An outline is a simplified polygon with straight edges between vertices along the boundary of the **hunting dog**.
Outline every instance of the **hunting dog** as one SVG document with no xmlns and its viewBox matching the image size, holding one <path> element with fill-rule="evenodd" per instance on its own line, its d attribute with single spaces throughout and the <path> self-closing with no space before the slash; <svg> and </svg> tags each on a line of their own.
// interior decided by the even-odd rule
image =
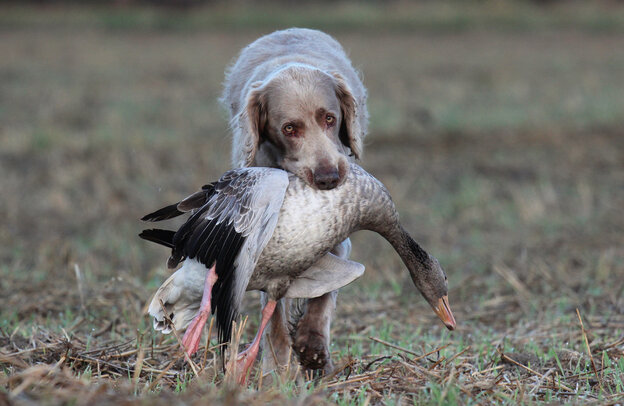
<svg viewBox="0 0 624 406">
<path fill-rule="evenodd" d="M 339 43 L 327 34 L 314 30 L 292 28 L 261 37 L 243 49 L 233 65 L 227 71 L 221 102 L 230 114 L 230 124 L 233 135 L 232 167 L 261 166 L 281 168 L 295 174 L 312 187 L 322 190 L 334 189 L 343 182 L 349 169 L 348 160 L 361 158 L 368 121 L 366 102 L 367 94 L 359 75 Z M 282 301 L 276 309 L 263 340 L 263 373 L 287 364 L 291 346 L 305 369 L 329 372 L 333 368 L 329 350 L 331 320 L 335 306 L 336 291 L 307 301 L 296 318 L 291 320 L 290 303 Z M 334 249 L 335 254 L 347 259 L 351 250 L 350 240 L 346 240 Z"/>
</svg>

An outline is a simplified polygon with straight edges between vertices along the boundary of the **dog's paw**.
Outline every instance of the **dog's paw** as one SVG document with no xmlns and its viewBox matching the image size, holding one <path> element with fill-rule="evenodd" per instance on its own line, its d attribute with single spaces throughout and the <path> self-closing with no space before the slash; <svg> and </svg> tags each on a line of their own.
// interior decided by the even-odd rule
<svg viewBox="0 0 624 406">
<path fill-rule="evenodd" d="M 334 369 L 325 336 L 316 331 L 305 328 L 305 326 L 300 325 L 294 336 L 292 347 L 294 352 L 300 363 L 306 370 L 328 374 Z"/>
</svg>

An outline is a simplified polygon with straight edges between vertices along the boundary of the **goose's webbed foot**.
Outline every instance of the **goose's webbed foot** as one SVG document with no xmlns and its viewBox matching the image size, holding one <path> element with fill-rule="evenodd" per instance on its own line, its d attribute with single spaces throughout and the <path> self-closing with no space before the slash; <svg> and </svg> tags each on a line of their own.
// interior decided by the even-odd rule
<svg viewBox="0 0 624 406">
<path fill-rule="evenodd" d="M 207 320 L 211 313 L 211 298 L 212 288 L 218 278 L 215 269 L 215 265 L 213 265 L 207 273 L 204 285 L 204 290 L 199 311 L 187 329 L 182 340 L 182 343 L 186 351 L 189 356 L 193 355 L 198 350 L 202 332 Z"/>
<path fill-rule="evenodd" d="M 201 339 L 202 332 L 208 318 L 210 314 L 210 311 L 204 311 L 200 310 L 191 323 L 187 329 L 182 339 L 182 343 L 188 355 L 191 356 L 198 350 Z"/>
<path fill-rule="evenodd" d="M 258 355 L 261 337 L 276 307 L 276 301 L 270 299 L 262 311 L 262 317 L 258 331 L 253 341 L 247 349 L 238 355 L 236 362 L 236 376 L 239 384 L 244 384 L 251 368 Z"/>
</svg>

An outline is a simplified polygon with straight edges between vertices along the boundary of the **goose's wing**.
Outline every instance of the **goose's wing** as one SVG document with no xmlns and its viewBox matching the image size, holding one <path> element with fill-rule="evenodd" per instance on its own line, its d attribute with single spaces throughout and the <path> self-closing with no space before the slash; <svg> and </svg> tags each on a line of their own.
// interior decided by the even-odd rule
<svg viewBox="0 0 624 406">
<path fill-rule="evenodd" d="M 212 309 L 217 311 L 217 323 L 222 341 L 229 341 L 232 322 L 237 315 L 247 285 L 260 255 L 273 234 L 289 181 L 288 174 L 282 170 L 267 168 L 242 168 L 227 172 L 217 181 L 193 195 L 174 205 L 169 206 L 147 216 L 149 221 L 174 217 L 185 210 L 194 210 L 191 216 L 173 235 L 163 230 L 146 230 L 140 235 L 144 238 L 173 248 L 168 264 L 172 269 L 186 258 L 194 259 L 208 268 L 215 264 L 218 278 L 213 289 Z"/>
<path fill-rule="evenodd" d="M 343 259 L 330 253 L 328 253 L 319 259 L 315 264 L 310 267 L 291 283 L 284 297 L 293 298 L 314 298 L 335 290 L 347 285 L 359 277 L 364 273 L 365 269 L 364 265 L 347 259 Z"/>
</svg>

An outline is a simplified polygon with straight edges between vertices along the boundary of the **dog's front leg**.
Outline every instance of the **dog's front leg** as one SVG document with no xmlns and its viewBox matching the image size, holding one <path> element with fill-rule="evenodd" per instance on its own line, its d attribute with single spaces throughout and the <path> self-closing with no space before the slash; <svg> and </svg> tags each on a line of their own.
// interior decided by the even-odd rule
<svg viewBox="0 0 624 406">
<path fill-rule="evenodd" d="M 326 374 L 330 373 L 333 369 L 333 364 L 331 359 L 330 344 L 330 335 L 331 323 L 335 308 L 338 291 L 334 291 L 315 298 L 309 299 L 304 307 L 303 315 L 299 319 L 294 321 L 293 347 L 293 351 L 301 364 L 305 369 L 315 371 L 321 370 Z M 351 244 L 350 239 L 347 239 L 332 250 L 332 254 L 347 260 L 351 252 Z"/>
<path fill-rule="evenodd" d="M 308 371 L 321 371 L 326 374 L 330 373 L 333 369 L 330 350 L 330 330 L 338 291 L 334 291 L 316 298 L 308 299 L 304 308 L 304 312 L 294 326 L 293 343 L 292 345 L 293 351 L 303 368 Z"/>
</svg>

